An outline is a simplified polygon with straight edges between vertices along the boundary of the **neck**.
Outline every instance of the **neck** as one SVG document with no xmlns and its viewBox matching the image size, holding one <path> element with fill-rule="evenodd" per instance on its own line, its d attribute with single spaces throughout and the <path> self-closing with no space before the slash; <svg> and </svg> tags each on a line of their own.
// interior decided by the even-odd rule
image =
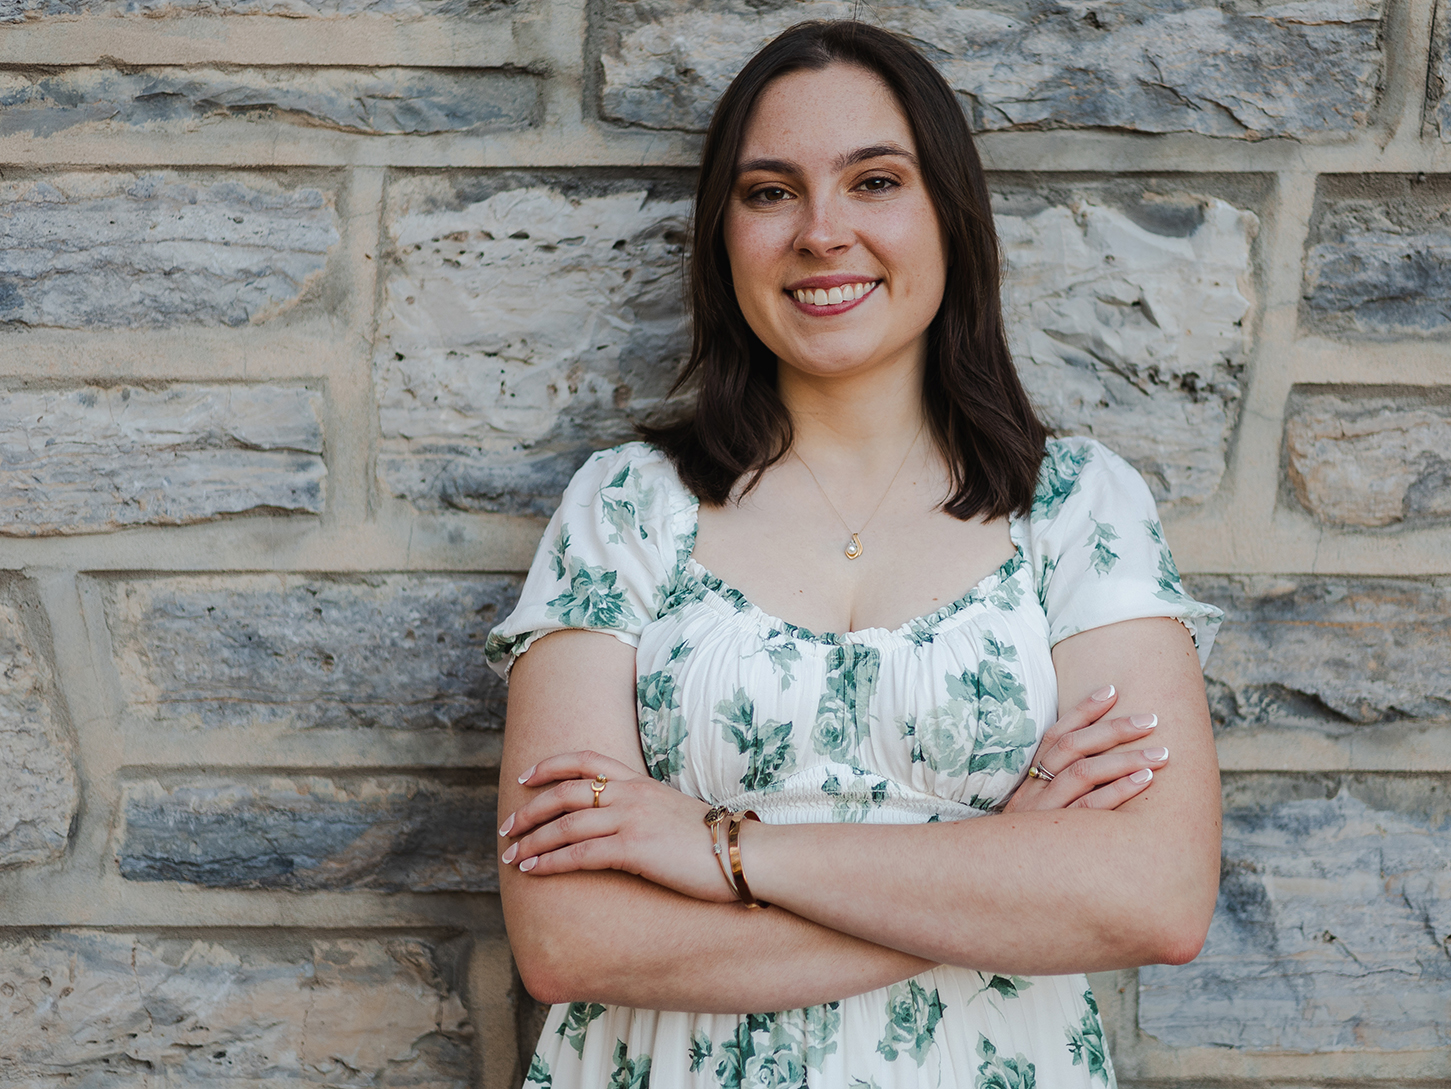
<svg viewBox="0 0 1451 1089">
<path fill-rule="evenodd" d="M 882 368 L 864 374 L 826 377 L 806 374 L 782 364 L 778 371 L 778 392 L 792 419 L 795 449 L 807 459 L 865 465 L 880 465 L 884 458 L 894 462 L 923 423 L 922 398 L 922 365 L 911 367 Z"/>
</svg>

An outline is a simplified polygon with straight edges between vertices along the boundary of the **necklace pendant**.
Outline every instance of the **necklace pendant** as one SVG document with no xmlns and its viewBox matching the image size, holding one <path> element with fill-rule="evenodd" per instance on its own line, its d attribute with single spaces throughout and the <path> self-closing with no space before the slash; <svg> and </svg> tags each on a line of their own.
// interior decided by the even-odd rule
<svg viewBox="0 0 1451 1089">
<path fill-rule="evenodd" d="M 856 559 L 862 554 L 863 548 L 858 534 L 853 533 L 851 537 L 851 541 L 845 546 L 844 553 L 847 559 L 852 560 Z"/>
</svg>

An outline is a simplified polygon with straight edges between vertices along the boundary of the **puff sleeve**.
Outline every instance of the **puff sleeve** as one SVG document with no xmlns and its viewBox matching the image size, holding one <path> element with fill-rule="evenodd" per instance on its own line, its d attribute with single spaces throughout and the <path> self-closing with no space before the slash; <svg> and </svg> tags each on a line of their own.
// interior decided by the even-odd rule
<svg viewBox="0 0 1451 1089">
<path fill-rule="evenodd" d="M 1202 666 L 1207 660 L 1223 612 L 1186 594 L 1165 540 L 1152 495 L 1136 469 L 1095 440 L 1076 438 L 1050 440 L 1033 505 L 1028 540 L 1039 596 L 1049 621 L 1050 645 L 1085 630 L 1130 619 L 1165 616 L 1181 621 L 1193 636 Z"/>
<path fill-rule="evenodd" d="M 680 489 L 668 487 L 669 464 L 659 452 L 639 442 L 596 453 L 576 472 L 546 530 L 513 612 L 488 634 L 484 652 L 489 665 L 506 678 L 515 660 L 543 635 L 567 628 L 605 632 L 636 648 L 644 626 L 656 618 L 680 556 L 673 537 L 683 517 L 694 514 L 678 501 Z"/>
</svg>

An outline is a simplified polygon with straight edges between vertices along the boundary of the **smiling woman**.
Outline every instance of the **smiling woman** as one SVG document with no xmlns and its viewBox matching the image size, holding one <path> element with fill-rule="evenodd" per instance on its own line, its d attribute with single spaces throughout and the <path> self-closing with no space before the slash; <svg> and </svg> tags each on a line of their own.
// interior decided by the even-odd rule
<svg viewBox="0 0 1451 1089">
<path fill-rule="evenodd" d="M 1002 329 L 997 251 L 985 181 L 957 102 L 930 64 L 895 36 L 853 22 L 793 27 L 751 60 L 720 101 L 703 153 L 692 262 L 694 416 L 591 459 L 574 478 L 547 532 L 515 613 L 490 635 L 489 658 L 512 677 L 501 790 L 504 908 L 516 959 L 529 991 L 556 1004 L 528 1073 L 533 1086 L 877 1087 L 1104 1086 L 1114 1080 L 1085 971 L 1193 958 L 1206 932 L 1218 873 L 1218 779 L 1200 672 L 1219 614 L 1184 595 L 1146 487 L 1125 463 L 1093 441 L 1048 439 L 1017 380 Z"/>
</svg>

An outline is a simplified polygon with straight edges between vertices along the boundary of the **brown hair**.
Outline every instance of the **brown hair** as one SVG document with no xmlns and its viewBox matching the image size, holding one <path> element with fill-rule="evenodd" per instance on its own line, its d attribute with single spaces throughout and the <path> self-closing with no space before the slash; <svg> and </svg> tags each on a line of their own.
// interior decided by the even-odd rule
<svg viewBox="0 0 1451 1089">
<path fill-rule="evenodd" d="M 913 46 L 890 32 L 856 21 L 813 21 L 788 28 L 753 57 L 731 83 L 718 104 L 706 135 L 697 187 L 688 282 L 693 325 L 692 354 L 674 389 L 693 381 L 698 388 L 693 417 L 677 424 L 642 428 L 642 434 L 670 457 L 685 485 L 703 501 L 717 506 L 727 501 L 741 476 L 753 474 L 746 491 L 789 451 L 793 435 L 790 417 L 776 390 L 776 358 L 748 326 L 735 297 L 722 231 L 746 124 L 758 96 L 772 80 L 796 70 L 820 70 L 835 62 L 857 65 L 878 75 L 894 93 L 912 128 L 924 182 L 945 236 L 949 263 L 942 303 L 929 328 L 923 396 L 928 429 L 949 466 L 953 488 L 942 509 L 959 519 L 1025 513 L 1030 507 L 1047 432 L 1031 407 L 1011 360 L 1002 319 L 999 252 L 986 182 L 963 111 L 945 80 Z"/>
</svg>

